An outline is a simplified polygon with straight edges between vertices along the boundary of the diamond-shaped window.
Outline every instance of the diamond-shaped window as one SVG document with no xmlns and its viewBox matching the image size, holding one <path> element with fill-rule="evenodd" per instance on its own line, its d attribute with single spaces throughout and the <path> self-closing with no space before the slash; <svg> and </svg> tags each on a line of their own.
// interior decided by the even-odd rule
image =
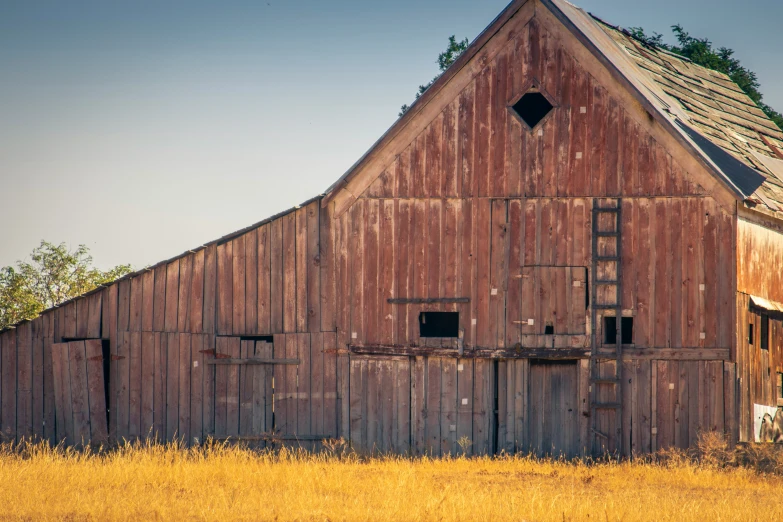
<svg viewBox="0 0 783 522">
<path fill-rule="evenodd" d="M 542 121 L 554 107 L 544 95 L 536 90 L 530 90 L 521 97 L 512 107 L 518 116 L 532 129 Z"/>
</svg>

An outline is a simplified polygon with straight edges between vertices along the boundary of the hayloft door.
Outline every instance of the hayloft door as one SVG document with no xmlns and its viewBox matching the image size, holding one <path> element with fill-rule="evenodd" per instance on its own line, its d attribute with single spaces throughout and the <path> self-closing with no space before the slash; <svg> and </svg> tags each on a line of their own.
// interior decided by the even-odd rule
<svg viewBox="0 0 783 522">
<path fill-rule="evenodd" d="M 577 386 L 578 380 L 577 361 L 531 361 L 530 365 L 528 431 L 529 451 L 540 456 L 546 455 L 572 457 L 578 456 L 579 451 L 579 422 L 577 403 Z"/>
<path fill-rule="evenodd" d="M 108 414 L 106 404 L 106 394 L 107 382 L 105 381 L 103 345 L 101 340 L 87 340 L 52 344 L 52 362 L 57 436 L 58 440 L 65 440 L 66 444 L 98 443 L 107 442 L 107 426 Z"/>
</svg>

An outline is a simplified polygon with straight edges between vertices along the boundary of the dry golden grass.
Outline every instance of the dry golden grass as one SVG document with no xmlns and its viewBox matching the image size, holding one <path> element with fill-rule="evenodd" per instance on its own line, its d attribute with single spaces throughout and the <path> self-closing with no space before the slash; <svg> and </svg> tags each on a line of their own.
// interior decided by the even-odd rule
<svg viewBox="0 0 783 522">
<path fill-rule="evenodd" d="M 718 455 L 710 462 L 697 462 L 679 453 L 655 462 L 608 462 L 588 464 L 518 457 L 500 458 L 413 459 L 393 458 L 361 459 L 352 455 L 310 455 L 295 452 L 259 453 L 234 447 L 214 445 L 197 449 L 183 449 L 173 445 L 129 445 L 98 454 L 56 450 L 40 445 L 0 448 L 0 520 L 374 520 L 515 521 L 580 520 L 758 520 L 776 516 L 783 493 L 781 478 L 740 467 Z"/>
</svg>

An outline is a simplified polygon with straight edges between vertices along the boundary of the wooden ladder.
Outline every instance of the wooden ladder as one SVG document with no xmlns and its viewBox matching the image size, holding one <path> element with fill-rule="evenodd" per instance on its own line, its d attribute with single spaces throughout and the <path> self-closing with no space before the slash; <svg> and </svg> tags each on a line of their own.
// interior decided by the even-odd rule
<svg viewBox="0 0 783 522">
<path fill-rule="evenodd" d="M 615 420 L 615 452 L 622 455 L 622 367 L 622 265 L 621 261 L 622 245 L 622 198 L 617 198 L 611 207 L 612 201 L 604 199 L 594 199 L 592 211 L 592 244 L 591 329 L 590 388 L 590 407 L 591 429 L 594 454 L 600 446 L 598 439 L 604 439 L 608 448 L 612 435 L 599 431 L 598 420 L 598 412 L 604 410 L 613 411 Z M 599 351 L 599 340 L 597 336 L 598 314 L 602 310 L 614 311 L 616 322 L 615 352 L 611 353 Z M 598 303 L 598 287 L 615 289 L 614 303 Z M 601 376 L 598 363 L 602 360 L 616 360 L 614 375 Z M 613 401 L 599 401 L 599 386 L 612 387 L 615 392 Z M 614 264 L 614 278 L 604 276 L 599 280 L 599 263 Z M 602 229 L 599 225 L 603 216 L 612 216 L 614 225 L 608 230 Z M 614 251 L 613 254 L 599 255 L 599 237 L 611 243 L 603 250 Z M 601 293 L 608 297 L 611 291 Z M 610 246 L 614 240 L 614 249 Z"/>
</svg>

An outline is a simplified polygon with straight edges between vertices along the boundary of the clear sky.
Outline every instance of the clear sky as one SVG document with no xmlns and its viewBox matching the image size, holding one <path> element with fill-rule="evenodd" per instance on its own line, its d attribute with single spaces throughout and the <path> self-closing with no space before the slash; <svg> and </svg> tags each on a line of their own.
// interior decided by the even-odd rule
<svg viewBox="0 0 783 522">
<path fill-rule="evenodd" d="M 506 6 L 506 0 L 293 1 L 105 0 L 0 0 L 0 267 L 25 257 L 42 239 L 90 246 L 97 265 L 103 268 L 128 262 L 139 268 L 173 256 L 290 207 L 320 193 L 353 164 L 396 119 L 400 105 L 411 101 L 418 85 L 427 81 L 437 72 L 436 58 L 451 34 L 472 39 Z M 680 22 L 694 36 L 706 36 L 718 45 L 733 48 L 744 64 L 758 73 L 766 102 L 783 111 L 780 22 L 783 18 L 783 3 L 778 0 L 644 0 L 573 0 L 581 7 L 614 24 L 664 33 L 670 41 L 669 25 Z"/>
</svg>

